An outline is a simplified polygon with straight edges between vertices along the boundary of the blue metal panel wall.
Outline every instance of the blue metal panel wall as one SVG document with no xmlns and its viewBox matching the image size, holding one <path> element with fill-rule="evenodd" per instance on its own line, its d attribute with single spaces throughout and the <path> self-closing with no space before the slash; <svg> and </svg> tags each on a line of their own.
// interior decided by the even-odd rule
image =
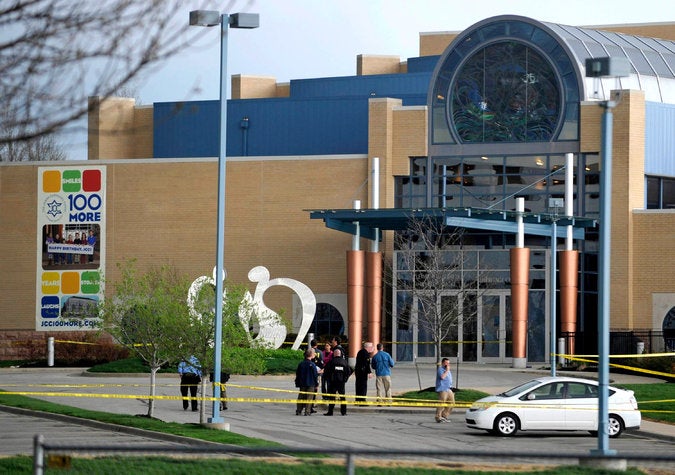
<svg viewBox="0 0 675 475">
<path fill-rule="evenodd" d="M 407 68 L 408 74 L 426 72 L 433 73 L 440 56 L 436 55 L 437 56 L 426 56 L 422 57 L 408 58 L 407 63 Z"/>
<path fill-rule="evenodd" d="M 651 102 L 646 102 L 645 148 L 645 174 L 659 176 L 675 177 L 675 105 Z"/>
<path fill-rule="evenodd" d="M 428 88 L 431 77 L 431 71 L 413 74 L 399 74 L 356 76 L 310 79 L 292 80 L 290 84 L 290 94 L 292 98 L 328 97 L 398 97 L 421 94 L 425 94 Z"/>
<path fill-rule="evenodd" d="M 277 155 L 351 154 L 368 152 L 368 99 L 360 98 L 353 99 L 316 99 L 299 101 L 288 99 L 233 100 L 228 107 L 228 154 L 257 156 Z M 245 132 L 239 125 L 242 117 L 248 117 L 248 128 Z"/>
<path fill-rule="evenodd" d="M 292 80 L 290 98 L 228 100 L 227 151 L 228 156 L 245 156 L 338 154 L 365 154 L 368 149 L 368 98 L 387 97 L 401 98 L 403 105 L 425 105 L 431 71 L 417 73 Z M 218 155 L 218 101 L 195 101 L 180 103 L 155 103 L 154 108 L 154 156 L 158 158 L 181 157 L 205 157 Z"/>
<path fill-rule="evenodd" d="M 192 101 L 183 102 L 155 103 L 153 111 L 154 129 L 153 128 L 154 157 L 159 158 L 211 157 L 218 156 L 219 124 L 219 101 Z"/>
<path fill-rule="evenodd" d="M 228 100 L 227 156 L 343 154 L 368 153 L 368 102 L 366 98 L 341 99 L 315 99 L 300 101 L 284 99 Z M 214 157 L 219 154 L 218 117 L 219 112 L 218 101 L 200 101 L 185 103 L 156 103 L 154 113 L 154 156 L 158 158 L 185 157 Z M 248 117 L 247 128 L 241 128 L 243 117 Z"/>
</svg>

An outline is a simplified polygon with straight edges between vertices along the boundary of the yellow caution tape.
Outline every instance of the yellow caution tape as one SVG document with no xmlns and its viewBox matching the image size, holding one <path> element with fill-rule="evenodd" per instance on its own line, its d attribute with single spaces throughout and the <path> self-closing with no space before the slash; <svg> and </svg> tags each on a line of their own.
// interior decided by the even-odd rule
<svg viewBox="0 0 675 475">
<path fill-rule="evenodd" d="M 675 377 L 675 374 L 671 373 L 667 373 L 643 368 L 634 367 L 613 363 L 609 363 L 609 366 L 618 368 L 627 369 L 636 372 L 648 374 L 658 376 L 663 376 L 672 378 Z M 591 360 L 573 355 L 558 355 L 570 360 L 595 364 L 599 363 L 595 360 Z"/>
</svg>

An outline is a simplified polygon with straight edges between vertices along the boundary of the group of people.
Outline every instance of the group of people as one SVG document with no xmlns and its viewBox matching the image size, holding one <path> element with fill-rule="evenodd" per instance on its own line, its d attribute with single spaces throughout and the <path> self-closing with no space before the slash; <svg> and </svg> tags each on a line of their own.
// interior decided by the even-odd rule
<svg viewBox="0 0 675 475">
<path fill-rule="evenodd" d="M 312 340 L 309 347 L 305 352 L 305 359 L 297 366 L 295 384 L 299 389 L 298 401 L 296 408 L 296 415 L 304 414 L 308 416 L 316 412 L 315 405 L 316 394 L 321 380 L 322 393 L 332 402 L 328 406 L 328 410 L 324 415 L 333 416 L 336 402 L 340 401 L 340 412 L 343 416 L 347 414 L 347 406 L 345 400 L 345 385 L 351 375 L 355 374 L 355 390 L 357 403 L 364 403 L 366 398 L 368 381 L 375 373 L 377 397 L 378 402 L 391 401 L 391 369 L 395 364 L 390 354 L 383 350 L 383 345 L 379 342 L 375 348 L 372 342 L 363 343 L 363 348 L 357 353 L 355 365 L 353 371 L 347 360 L 346 354 L 339 337 L 333 337 L 330 343 L 325 345 L 323 350 L 319 350 L 316 340 Z"/>
<path fill-rule="evenodd" d="M 315 406 L 316 394 L 319 387 L 319 379 L 322 379 L 322 392 L 331 402 L 328 406 L 328 410 L 324 415 L 333 417 L 336 402 L 341 401 L 340 412 L 344 417 L 347 412 L 347 406 L 345 400 L 345 385 L 353 372 L 346 358 L 345 349 L 341 346 L 339 337 L 334 337 L 330 344 L 326 344 L 323 351 L 318 350 L 316 340 L 311 340 L 309 348 L 304 352 L 305 358 L 298 366 L 296 372 L 295 384 L 299 389 L 298 400 L 296 408 L 296 415 L 303 415 L 307 416 L 317 412 Z"/>
<path fill-rule="evenodd" d="M 68 233 L 67 238 L 63 237 L 59 234 L 52 235 L 52 233 L 48 233 L 45 242 L 48 248 L 48 244 L 66 244 L 95 246 L 96 242 L 96 237 L 93 230 L 89 230 L 88 235 L 84 232 L 80 232 Z M 94 254 L 83 254 L 68 252 L 47 252 L 48 265 L 77 265 L 93 262 Z"/>
<path fill-rule="evenodd" d="M 318 349 L 317 340 L 312 340 L 309 347 L 304 353 L 304 360 L 297 365 L 294 385 L 299 389 L 295 414 L 308 416 L 317 412 L 315 403 L 321 380 L 322 395 L 330 401 L 325 416 L 333 416 L 336 404 L 340 402 L 340 412 L 343 416 L 347 415 L 347 406 L 345 396 L 345 386 L 351 375 L 355 374 L 355 404 L 366 404 L 368 382 L 375 374 L 376 382 L 376 400 L 379 406 L 383 402 L 392 402 L 391 383 L 391 369 L 396 365 L 390 354 L 385 351 L 381 342 L 374 346 L 372 342 L 365 342 L 361 350 L 357 353 L 354 369 L 350 367 L 346 354 L 339 337 L 333 337 L 330 343 L 325 345 L 323 350 Z M 443 358 L 436 372 L 435 390 L 441 404 L 437 407 L 435 418 L 437 423 L 448 422 L 455 402 L 454 394 L 452 388 L 453 382 L 449 358 Z M 184 411 L 191 405 L 193 412 L 198 410 L 197 390 L 202 378 L 202 373 L 198 360 L 193 356 L 187 361 L 182 361 L 177 368 L 181 379 L 180 387 Z M 222 373 L 221 384 L 229 380 L 229 374 Z M 220 397 L 226 397 L 224 386 Z M 226 403 L 221 403 L 221 409 L 227 409 Z"/>
</svg>

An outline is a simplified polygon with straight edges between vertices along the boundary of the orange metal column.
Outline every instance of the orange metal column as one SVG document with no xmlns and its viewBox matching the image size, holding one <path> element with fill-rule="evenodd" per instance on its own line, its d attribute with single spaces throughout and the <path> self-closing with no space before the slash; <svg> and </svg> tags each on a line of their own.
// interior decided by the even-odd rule
<svg viewBox="0 0 675 475">
<path fill-rule="evenodd" d="M 572 333 L 576 332 L 577 310 L 578 278 L 578 251 L 574 250 L 559 251 L 560 259 L 560 294 L 561 300 L 560 304 L 561 308 L 561 332 L 567 332 Z M 566 350 L 567 354 L 574 354 L 575 344 L 575 339 L 572 337 L 566 339 Z"/>
<path fill-rule="evenodd" d="M 371 341 L 376 344 L 381 341 L 382 284 L 382 252 L 368 252 L 366 255 L 366 288 L 367 298 L 366 302 L 368 323 L 367 328 L 368 341 Z"/>
<path fill-rule="evenodd" d="M 530 255 L 529 248 L 510 248 L 512 311 L 512 331 L 513 353 L 513 367 L 518 368 L 525 368 L 527 360 L 526 355 L 527 341 L 528 304 L 529 282 L 529 271 Z"/>
<path fill-rule="evenodd" d="M 361 346 L 363 327 L 364 282 L 365 251 L 357 250 L 347 251 L 347 270 L 348 300 L 348 355 L 350 359 L 355 358 Z"/>
</svg>

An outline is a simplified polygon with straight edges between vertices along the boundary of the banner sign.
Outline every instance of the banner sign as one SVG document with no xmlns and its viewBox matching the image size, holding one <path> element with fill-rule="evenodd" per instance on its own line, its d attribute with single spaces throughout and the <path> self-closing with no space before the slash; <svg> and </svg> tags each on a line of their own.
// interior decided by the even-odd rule
<svg viewBox="0 0 675 475">
<path fill-rule="evenodd" d="M 37 220 L 37 238 L 36 331 L 70 330 L 94 330 L 98 323 L 97 304 L 103 297 L 103 272 L 105 267 L 105 197 L 106 169 L 102 166 L 70 167 L 38 167 Z"/>
</svg>

